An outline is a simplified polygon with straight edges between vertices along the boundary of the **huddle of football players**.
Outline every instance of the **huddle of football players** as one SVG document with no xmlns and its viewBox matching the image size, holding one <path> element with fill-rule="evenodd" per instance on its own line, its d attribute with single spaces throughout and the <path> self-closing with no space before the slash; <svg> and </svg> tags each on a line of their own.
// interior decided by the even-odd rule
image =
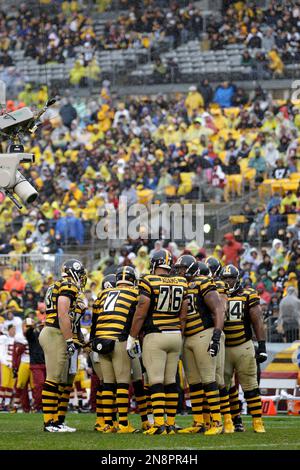
<svg viewBox="0 0 300 470">
<path fill-rule="evenodd" d="M 264 362 L 267 358 L 259 295 L 251 288 L 243 288 L 240 282 L 238 269 L 232 265 L 222 266 L 216 258 L 210 257 L 200 264 L 192 255 L 183 255 L 173 264 L 171 253 L 164 249 L 154 252 L 150 262 L 150 274 L 143 275 L 138 279 L 135 270 L 128 266 L 119 267 L 116 274 L 110 274 L 103 279 L 102 288 L 93 306 L 93 314 L 89 342 L 85 343 L 80 330 L 80 320 L 87 307 L 84 296 L 84 289 L 87 279 L 86 271 L 80 261 L 72 259 L 63 264 L 62 278 L 49 287 L 46 297 L 46 325 L 40 335 L 40 343 L 44 351 L 47 375 L 42 394 L 44 421 L 44 430 L 48 432 L 75 432 L 64 423 L 74 377 L 77 370 L 78 350 L 83 347 L 91 347 L 89 354 L 93 369 L 101 382 L 97 392 L 95 431 L 102 433 L 133 433 L 141 432 L 130 424 L 128 418 L 128 407 L 131 384 L 133 389 L 141 419 L 141 430 L 146 435 L 163 435 L 179 433 L 214 435 L 244 431 L 238 397 L 238 385 L 242 388 L 249 412 L 253 419 L 253 430 L 258 433 L 265 432 L 261 416 L 261 401 L 257 380 L 257 362 Z M 176 381 L 179 359 L 182 359 L 189 388 L 193 419 L 189 427 L 182 429 L 175 422 L 179 396 Z M 258 344 L 257 353 L 252 340 L 252 327 Z M 149 422 L 150 413 L 154 418 Z"/>
</svg>

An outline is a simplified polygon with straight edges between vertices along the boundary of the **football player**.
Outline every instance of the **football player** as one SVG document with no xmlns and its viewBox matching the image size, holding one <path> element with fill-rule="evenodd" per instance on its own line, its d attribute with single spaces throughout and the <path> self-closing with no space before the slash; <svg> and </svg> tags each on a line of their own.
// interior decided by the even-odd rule
<svg viewBox="0 0 300 470">
<path fill-rule="evenodd" d="M 154 253 L 150 261 L 151 274 L 146 275 L 140 279 L 139 284 L 140 297 L 133 320 L 127 344 L 127 349 L 129 353 L 135 348 L 138 337 L 143 328 L 144 333 L 142 357 L 149 381 L 154 420 L 154 425 L 143 433 L 148 435 L 159 434 L 175 434 L 175 418 L 178 401 L 178 394 L 176 382 L 176 375 L 178 362 L 182 346 L 182 332 L 185 326 L 188 305 L 187 294 L 187 283 L 185 278 L 170 274 L 172 266 L 172 256 L 167 250 L 163 249 Z M 166 412 L 166 427 L 164 417 Z"/>
<path fill-rule="evenodd" d="M 220 397 L 220 408 L 224 423 L 224 433 L 234 433 L 234 426 L 232 420 L 230 405 L 229 394 L 227 387 L 225 385 L 224 373 L 225 355 L 225 336 L 221 335 L 220 351 L 217 357 L 217 365 L 216 374 Z M 209 270 L 209 274 L 213 279 L 220 297 L 222 303 L 224 314 L 227 310 L 227 299 L 225 283 L 219 277 L 222 267 L 221 263 L 216 257 L 211 256 L 205 259 L 205 264 Z M 232 393 L 234 390 L 230 389 Z"/>
<path fill-rule="evenodd" d="M 252 338 L 252 326 L 258 343 L 258 348 L 257 357 L 259 362 L 264 362 L 267 358 L 265 343 L 265 336 L 260 305 L 260 299 L 256 291 L 251 288 L 243 288 L 240 283 L 239 272 L 237 268 L 233 265 L 227 265 L 221 269 L 220 277 L 226 284 L 227 288 L 228 306 L 224 323 L 225 343 L 225 382 L 228 387 L 230 386 L 234 372 L 237 372 L 238 380 L 243 390 L 249 411 L 253 419 L 253 428 L 256 433 L 264 433 L 265 431 L 262 420 L 261 399 L 257 381 L 257 372 L 256 355 Z"/>
<path fill-rule="evenodd" d="M 188 281 L 188 312 L 184 334 L 183 358 L 185 371 L 189 382 L 194 422 L 193 426 L 178 432 L 203 433 L 207 435 L 213 435 L 220 434 L 223 429 L 220 411 L 220 399 L 216 376 L 217 355 L 219 351 L 223 324 L 223 307 L 215 285 L 210 277 L 201 275 L 197 276 L 199 272 L 206 272 L 207 267 L 199 265 L 192 255 L 183 255 L 177 261 L 175 265 L 178 274 L 185 276 Z M 210 429 L 205 430 L 202 410 L 203 396 L 204 391 L 213 423 Z"/>
<path fill-rule="evenodd" d="M 46 323 L 39 337 L 39 341 L 45 355 L 46 373 L 47 373 L 42 395 L 44 419 L 44 431 L 49 432 L 74 432 L 75 428 L 70 428 L 63 424 L 65 412 L 65 407 L 68 401 L 71 388 L 68 378 L 76 373 L 76 368 L 71 360 L 76 350 L 76 346 L 73 339 L 73 328 L 72 321 L 74 318 L 73 312 L 78 298 L 85 285 L 87 279 L 85 270 L 81 262 L 75 259 L 70 259 L 63 264 L 61 279 L 55 282 L 48 289 L 45 297 L 46 309 Z M 58 418 L 59 413 L 62 418 Z"/>
<path fill-rule="evenodd" d="M 99 384 L 97 388 L 96 397 L 96 422 L 94 428 L 95 431 L 102 432 L 106 427 L 103 413 L 102 400 L 103 380 L 103 376 L 100 361 L 99 355 L 96 351 L 91 351 L 90 357 L 93 369 L 97 376 L 99 380 Z M 116 274 L 107 274 L 103 279 L 101 285 L 101 290 L 96 301 L 93 306 L 92 324 L 90 334 L 90 343 L 95 337 L 97 321 L 99 313 L 100 297 L 103 291 L 106 289 L 112 288 L 116 286 Z"/>
<path fill-rule="evenodd" d="M 30 363 L 29 348 L 28 341 L 22 332 L 16 334 L 15 339 L 13 357 L 13 373 L 17 378 L 15 387 L 14 408 L 15 413 L 20 406 L 20 402 L 22 403 L 22 407 L 23 411 L 30 412 L 30 404 L 28 394 L 28 385 L 30 381 L 31 389 L 33 388 L 32 375 L 30 369 Z M 23 324 L 23 331 L 26 332 L 25 321 Z"/>
<path fill-rule="evenodd" d="M 3 403 L 2 411 L 9 411 L 12 397 L 13 390 L 15 383 L 15 378 L 13 372 L 13 354 L 15 339 L 16 331 L 16 327 L 12 324 L 8 324 L 7 331 L 7 335 L 3 334 L 1 337 L 0 345 L 1 347 L 1 387 L 1 392 Z"/>
<path fill-rule="evenodd" d="M 105 427 L 101 432 L 108 433 L 114 432 L 121 433 L 134 433 L 138 431 L 128 423 L 128 412 L 129 388 L 131 373 L 131 361 L 129 356 L 126 351 L 126 344 L 133 316 L 138 300 L 138 290 L 136 287 L 136 279 L 135 270 L 131 267 L 125 266 L 118 269 L 116 275 L 116 287 L 105 289 L 96 301 L 94 307 L 97 318 L 95 333 L 95 338 L 93 342 L 93 350 L 99 352 L 101 366 L 103 377 L 102 403 L 105 423 Z M 116 430 L 113 424 L 114 396 L 116 394 L 116 405 L 118 413 L 118 424 Z"/>
</svg>

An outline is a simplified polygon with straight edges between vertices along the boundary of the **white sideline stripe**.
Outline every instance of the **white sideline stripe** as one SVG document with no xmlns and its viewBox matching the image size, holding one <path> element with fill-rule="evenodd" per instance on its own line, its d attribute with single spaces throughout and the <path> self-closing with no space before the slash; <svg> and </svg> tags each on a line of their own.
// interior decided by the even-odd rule
<svg viewBox="0 0 300 470">
<path fill-rule="evenodd" d="M 218 451 L 216 450 L 222 449 L 227 450 L 231 448 L 238 450 L 242 447 L 249 447 L 249 451 L 252 448 L 250 444 L 222 445 L 217 444 L 214 446 L 209 446 L 205 445 L 201 446 L 201 445 L 198 441 L 198 447 L 176 447 L 177 450 L 190 450 L 194 451 L 209 450 L 213 450 Z M 253 444 L 253 450 L 254 450 L 259 447 L 267 447 L 265 448 L 274 447 L 278 447 L 278 443 L 268 444 L 255 444 L 257 443 Z M 165 447 L 159 447 L 153 446 L 152 445 L 151 450 L 170 450 Z M 299 448 L 299 440 L 298 442 L 288 443 L 289 446 L 294 446 L 298 445 Z"/>
</svg>

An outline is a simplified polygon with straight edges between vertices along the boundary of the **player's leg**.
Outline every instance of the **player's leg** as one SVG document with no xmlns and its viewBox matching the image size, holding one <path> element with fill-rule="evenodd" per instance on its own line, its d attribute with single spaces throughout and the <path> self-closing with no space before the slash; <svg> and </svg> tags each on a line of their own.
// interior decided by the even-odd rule
<svg viewBox="0 0 300 470">
<path fill-rule="evenodd" d="M 240 412 L 240 404 L 239 400 L 238 389 L 235 384 L 234 378 L 235 364 L 235 360 L 236 356 L 235 351 L 236 347 L 225 347 L 225 356 L 224 377 L 225 385 L 229 392 L 230 411 L 235 430 L 235 432 L 244 432 L 245 430 L 241 419 Z"/>
<path fill-rule="evenodd" d="M 142 357 L 144 366 L 145 366 L 149 381 L 149 388 L 153 410 L 154 422 L 152 428 L 144 432 L 146 434 L 166 434 L 166 430 L 164 424 L 165 402 L 164 377 L 165 367 L 167 358 L 167 354 L 165 350 L 165 334 L 159 333 L 150 333 L 144 337 Z"/>
<path fill-rule="evenodd" d="M 216 379 L 218 384 L 220 397 L 220 406 L 221 414 L 223 418 L 224 430 L 225 433 L 234 433 L 234 426 L 232 420 L 230 409 L 229 396 L 228 389 L 225 384 L 224 374 L 225 360 L 225 336 L 223 332 L 222 332 L 220 344 L 220 348 L 219 352 L 217 356 Z"/>
<path fill-rule="evenodd" d="M 40 334 L 39 339 L 40 344 L 44 352 L 46 369 L 46 379 L 43 388 L 42 397 L 42 401 L 44 420 L 44 430 L 51 432 L 56 432 L 58 428 L 52 425 L 57 422 L 58 418 L 59 383 L 61 382 L 61 378 L 67 358 L 65 341 L 59 329 L 45 326 Z"/>
<path fill-rule="evenodd" d="M 176 380 L 176 376 L 180 354 L 182 349 L 182 338 L 181 334 L 173 333 L 175 334 L 166 334 L 165 336 L 167 339 L 166 345 L 168 353 L 166 362 L 164 378 L 165 392 L 165 402 L 166 422 L 167 432 L 171 434 L 175 433 L 175 420 L 178 404 L 179 395 Z"/>
<path fill-rule="evenodd" d="M 255 349 L 252 341 L 249 341 L 239 346 L 238 356 L 236 359 L 236 369 L 241 386 L 243 390 L 245 399 L 247 403 L 249 411 L 253 420 L 253 428 L 256 433 L 264 433 L 265 431 L 262 419 L 262 406 L 260 394 L 257 381 L 257 366 L 255 356 Z"/>
<path fill-rule="evenodd" d="M 32 389 L 33 393 L 34 405 L 34 411 L 38 411 L 42 410 L 42 393 L 44 382 L 45 382 L 46 374 L 45 366 L 42 364 L 33 364 L 29 366 L 32 374 L 32 379 L 33 385 Z"/>
<path fill-rule="evenodd" d="M 22 405 L 23 411 L 28 411 L 28 399 L 26 402 L 25 389 L 26 389 L 30 379 L 30 367 L 29 363 L 27 363 L 21 362 L 18 369 L 18 374 L 16 382 L 14 407 L 15 411 L 20 407 L 22 401 Z M 28 393 L 27 390 L 26 393 Z"/>
<path fill-rule="evenodd" d="M 116 387 L 116 379 L 112 362 L 112 353 L 107 354 L 99 354 L 101 369 L 103 376 L 102 401 L 103 413 L 105 425 L 101 432 L 110 433 L 115 432 L 115 429 L 113 425 L 113 415 L 115 403 Z"/>
<path fill-rule="evenodd" d="M 92 364 L 94 372 L 97 378 L 96 390 L 96 421 L 94 429 L 101 432 L 105 425 L 104 417 L 103 412 L 102 398 L 103 384 L 103 375 L 101 367 L 99 354 L 93 351 L 92 350 L 90 357 Z M 91 409 L 92 407 L 92 386 L 96 380 L 91 381 Z"/>
<path fill-rule="evenodd" d="M 219 391 L 216 379 L 216 373 L 217 357 L 211 357 L 208 352 L 209 345 L 213 332 L 213 328 L 209 328 L 199 333 L 199 339 L 194 347 L 194 356 L 195 354 L 198 369 L 201 375 L 201 380 L 212 420 L 211 428 L 204 432 L 207 435 L 213 435 L 220 434 L 223 430 L 221 418 L 220 405 L 220 400 Z"/>
<path fill-rule="evenodd" d="M 179 431 L 179 433 L 199 433 L 204 432 L 203 405 L 203 397 L 204 395 L 203 386 L 201 382 L 201 376 L 199 371 L 197 365 L 193 350 L 194 343 L 198 341 L 198 334 L 185 338 L 183 349 L 183 362 L 185 374 L 189 385 L 189 393 L 191 402 L 193 418 L 193 425 Z"/>
<path fill-rule="evenodd" d="M 140 358 L 136 357 L 131 360 L 131 375 L 132 383 L 136 400 L 138 407 L 139 414 L 141 418 L 142 424 L 142 430 L 146 430 L 150 428 L 150 424 L 148 420 L 147 411 L 147 396 L 144 388 L 143 381 L 142 368 Z"/>
<path fill-rule="evenodd" d="M 118 414 L 118 428 L 117 433 L 131 433 L 138 431 L 130 425 L 129 426 L 128 419 L 129 393 L 129 387 L 131 375 L 131 362 L 130 358 L 127 353 L 126 346 L 126 341 L 116 342 L 114 350 L 112 353 L 112 362 L 116 379 L 117 386 L 116 397 L 116 403 Z"/>
</svg>

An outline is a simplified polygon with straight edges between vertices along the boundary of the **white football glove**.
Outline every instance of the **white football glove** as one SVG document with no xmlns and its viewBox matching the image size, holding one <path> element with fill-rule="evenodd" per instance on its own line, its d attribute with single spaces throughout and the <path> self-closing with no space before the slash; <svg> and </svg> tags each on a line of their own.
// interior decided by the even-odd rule
<svg viewBox="0 0 300 470">
<path fill-rule="evenodd" d="M 127 341 L 126 349 L 128 354 L 130 358 L 140 357 L 141 353 L 141 350 L 140 345 L 138 340 L 129 335 Z"/>
</svg>

